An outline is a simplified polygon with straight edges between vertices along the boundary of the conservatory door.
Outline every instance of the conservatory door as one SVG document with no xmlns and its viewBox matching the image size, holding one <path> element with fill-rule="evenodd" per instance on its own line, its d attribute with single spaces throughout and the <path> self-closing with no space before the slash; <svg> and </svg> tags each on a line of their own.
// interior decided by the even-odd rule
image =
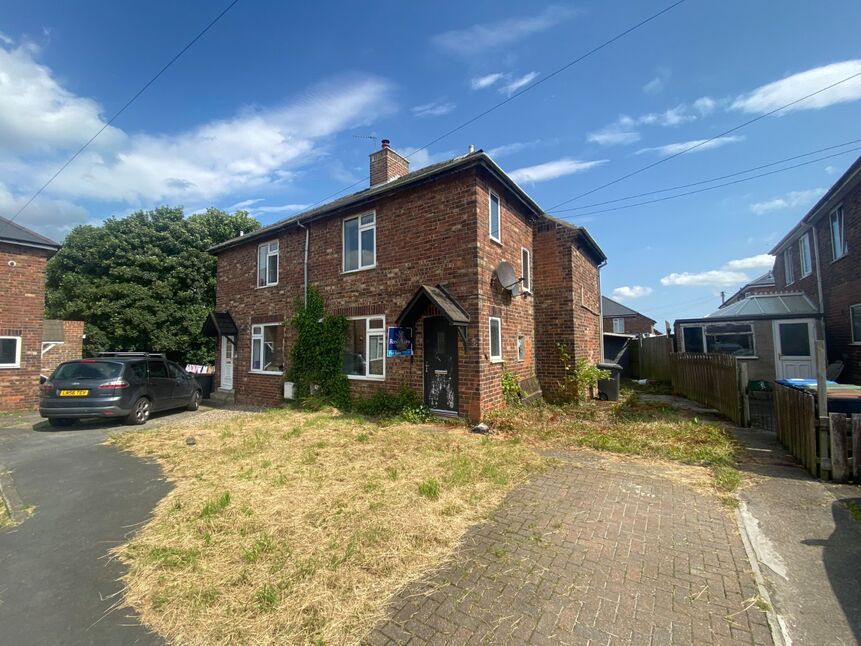
<svg viewBox="0 0 861 646">
<path fill-rule="evenodd" d="M 777 379 L 783 379 L 802 378 L 807 379 L 815 378 L 815 365 L 813 331 L 813 320 L 774 321 L 774 333 Z"/>
</svg>

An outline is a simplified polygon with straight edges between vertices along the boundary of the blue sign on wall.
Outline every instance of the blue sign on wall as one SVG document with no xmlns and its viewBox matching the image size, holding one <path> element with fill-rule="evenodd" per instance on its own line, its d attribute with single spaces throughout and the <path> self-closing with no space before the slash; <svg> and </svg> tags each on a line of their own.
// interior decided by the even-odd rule
<svg viewBox="0 0 861 646">
<path fill-rule="evenodd" d="M 413 356 L 413 328 L 388 327 L 387 357 L 402 356 Z"/>
</svg>

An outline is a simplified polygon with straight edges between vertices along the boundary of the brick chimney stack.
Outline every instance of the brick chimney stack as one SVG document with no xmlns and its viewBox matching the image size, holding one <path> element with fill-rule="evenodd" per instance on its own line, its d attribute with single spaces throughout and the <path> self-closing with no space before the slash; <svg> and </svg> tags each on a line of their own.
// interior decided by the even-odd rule
<svg viewBox="0 0 861 646">
<path fill-rule="evenodd" d="M 374 186 L 405 175 L 409 173 L 409 161 L 390 148 L 390 141 L 384 138 L 381 143 L 381 149 L 370 154 L 370 185 Z"/>
</svg>

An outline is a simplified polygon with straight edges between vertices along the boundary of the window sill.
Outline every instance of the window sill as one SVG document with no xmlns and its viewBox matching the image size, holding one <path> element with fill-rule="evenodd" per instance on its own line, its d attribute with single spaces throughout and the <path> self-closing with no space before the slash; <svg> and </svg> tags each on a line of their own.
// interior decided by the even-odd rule
<svg viewBox="0 0 861 646">
<path fill-rule="evenodd" d="M 370 266 L 369 266 L 351 270 L 342 270 L 340 274 L 351 274 L 371 270 L 376 268 L 378 266 L 375 264 Z"/>
<path fill-rule="evenodd" d="M 490 241 L 500 246 L 501 248 L 503 245 L 501 239 L 494 238 L 493 236 L 489 236 Z"/>
<path fill-rule="evenodd" d="M 830 262 L 830 264 L 833 264 L 847 257 L 849 255 L 848 251 L 841 256 L 837 258 L 833 258 Z"/>
<path fill-rule="evenodd" d="M 249 374 L 268 376 L 283 376 L 283 371 L 271 371 L 253 370 L 249 370 Z"/>
<path fill-rule="evenodd" d="M 256 286 L 256 289 L 265 289 L 278 286 L 278 283 L 271 283 L 273 284 L 269 284 L 261 286 Z"/>
<path fill-rule="evenodd" d="M 502 358 L 490 358 L 490 363 L 495 364 L 499 364 L 504 363 L 504 359 Z"/>
<path fill-rule="evenodd" d="M 19 363 L 19 365 L 7 364 L 0 364 L 0 369 L 18 369 L 21 367 Z"/>
<path fill-rule="evenodd" d="M 380 382 L 385 381 L 385 376 L 370 376 L 350 375 L 346 375 L 349 380 L 364 381 L 376 381 Z"/>
</svg>

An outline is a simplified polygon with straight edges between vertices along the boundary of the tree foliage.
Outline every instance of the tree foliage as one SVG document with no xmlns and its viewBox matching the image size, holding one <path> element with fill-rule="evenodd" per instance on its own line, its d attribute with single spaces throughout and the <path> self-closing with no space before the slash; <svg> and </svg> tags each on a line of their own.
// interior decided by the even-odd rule
<svg viewBox="0 0 861 646">
<path fill-rule="evenodd" d="M 214 208 L 185 218 L 182 208 L 161 207 L 150 211 L 139 211 L 124 218 L 110 218 L 100 226 L 78 226 L 70 232 L 59 252 L 48 262 L 46 317 L 85 321 L 85 352 L 91 354 L 103 350 L 142 350 L 165 352 L 174 359 L 196 363 L 210 363 L 214 357 L 214 339 L 200 335 L 203 322 L 215 304 L 216 258 L 205 251 L 210 246 L 258 228 L 260 224 L 245 212 L 239 211 L 231 215 Z"/>
</svg>

